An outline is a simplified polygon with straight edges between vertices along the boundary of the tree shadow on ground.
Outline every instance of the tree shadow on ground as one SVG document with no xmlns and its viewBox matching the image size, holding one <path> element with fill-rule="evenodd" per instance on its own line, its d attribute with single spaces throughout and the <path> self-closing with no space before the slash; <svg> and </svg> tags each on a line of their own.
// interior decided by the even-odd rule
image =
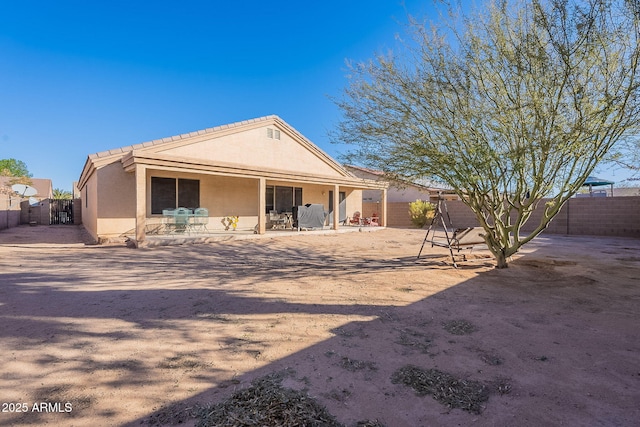
<svg viewBox="0 0 640 427">
<path fill-rule="evenodd" d="M 632 326 L 639 312 L 637 287 L 631 282 L 640 278 L 638 262 L 608 265 L 611 260 L 625 259 L 626 247 L 638 249 L 637 241 L 622 245 L 593 248 L 595 260 L 589 266 L 579 265 L 568 249 L 558 252 L 548 246 L 502 271 L 481 269 L 470 278 L 434 258 L 418 261 L 395 250 L 388 240 L 373 250 L 364 243 L 354 250 L 337 247 L 315 248 L 312 240 L 283 247 L 261 241 L 132 250 L 125 248 L 86 247 L 80 253 L 62 250 L 50 253 L 47 263 L 37 264 L 43 254 L 29 251 L 20 254 L 20 264 L 5 265 L 0 276 L 1 341 L 6 345 L 2 359 L 7 390 L 14 388 L 33 401 L 73 401 L 76 409 L 72 414 L 32 414 L 3 417 L 10 424 L 38 424 L 82 417 L 89 413 L 97 425 L 127 410 L 122 402 L 103 403 L 111 398 L 75 378 L 93 378 L 102 390 L 131 390 L 164 405 L 131 422 L 130 426 L 150 421 L 178 422 L 178 413 L 198 403 L 220 402 L 255 379 L 275 372 L 288 371 L 284 385 L 303 390 L 326 406 L 339 420 L 350 425 L 361 419 L 377 419 L 389 426 L 495 424 L 545 425 L 572 422 L 629 425 L 640 415 L 637 405 L 638 330 Z M 390 379 L 398 369 L 407 365 L 439 369 L 466 380 L 480 381 L 493 391 L 480 415 L 457 409 L 448 409 L 436 400 L 417 395 L 409 388 Z M 178 397 L 166 383 L 167 372 L 178 383 L 188 383 L 187 398 Z M 284 357 L 272 357 L 281 346 L 291 346 Z M 325 290 L 312 299 L 306 295 L 319 288 Z M 304 346 L 306 334 L 318 334 Z M 374 298 L 366 298 L 367 292 L 379 292 Z M 608 277 L 622 278 L 612 285 Z M 327 326 L 299 322 L 312 320 Z"/>
</svg>

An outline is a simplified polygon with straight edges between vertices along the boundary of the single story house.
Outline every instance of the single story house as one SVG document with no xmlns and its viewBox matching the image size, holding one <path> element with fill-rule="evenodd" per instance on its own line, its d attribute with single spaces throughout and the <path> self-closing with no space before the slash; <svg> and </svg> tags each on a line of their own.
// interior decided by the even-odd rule
<svg viewBox="0 0 640 427">
<path fill-rule="evenodd" d="M 238 229 L 254 229 L 262 235 L 266 232 L 269 212 L 274 210 L 280 212 L 291 211 L 292 207 L 309 204 L 323 204 L 329 215 L 329 224 L 336 230 L 343 219 L 362 208 L 362 192 L 368 190 L 379 191 L 386 209 L 386 182 L 358 178 L 279 117 L 271 115 L 89 155 L 78 182 L 82 203 L 84 228 L 99 242 L 134 230 L 136 243 L 141 245 L 146 239 L 147 225 L 161 222 L 163 210 L 181 207 L 209 209 L 209 230 L 224 229 L 224 217 L 239 216 Z"/>
</svg>

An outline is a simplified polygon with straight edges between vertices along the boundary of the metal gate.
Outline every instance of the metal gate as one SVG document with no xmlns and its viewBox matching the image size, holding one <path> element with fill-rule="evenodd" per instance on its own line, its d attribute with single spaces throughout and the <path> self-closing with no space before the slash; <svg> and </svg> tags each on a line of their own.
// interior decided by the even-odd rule
<svg viewBox="0 0 640 427">
<path fill-rule="evenodd" d="M 73 204 L 74 200 L 54 199 L 50 199 L 50 225 L 59 224 L 74 224 L 74 208 Z"/>
</svg>

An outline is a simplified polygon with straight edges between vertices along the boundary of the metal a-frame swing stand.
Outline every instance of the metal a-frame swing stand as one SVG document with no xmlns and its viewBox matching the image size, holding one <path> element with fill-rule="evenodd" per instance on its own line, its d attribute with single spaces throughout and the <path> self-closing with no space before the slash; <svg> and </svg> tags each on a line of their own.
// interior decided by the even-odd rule
<svg viewBox="0 0 640 427">
<path fill-rule="evenodd" d="M 470 227 L 458 229 L 453 228 L 452 222 L 444 199 L 440 196 L 434 216 L 428 229 L 417 258 L 419 259 L 427 241 L 431 241 L 431 247 L 436 246 L 448 248 L 451 256 L 453 267 L 458 268 L 455 258 L 454 250 L 459 253 L 464 248 L 472 248 L 477 245 L 482 245 L 486 244 L 484 237 L 485 230 L 481 227 Z M 444 238 L 441 236 L 436 236 L 436 227 L 442 226 L 444 233 Z M 463 261 L 467 261 L 466 255 L 462 253 Z M 445 221 L 445 214 L 448 222 L 448 227 Z M 450 235 L 449 229 L 453 229 L 453 231 Z M 431 232 L 431 240 L 428 239 Z"/>
<path fill-rule="evenodd" d="M 419 259 L 426 243 L 429 239 L 429 234 L 433 231 L 431 239 L 431 247 L 435 246 L 446 247 L 449 249 L 454 268 L 458 268 L 454 256 L 452 244 L 452 237 L 450 238 L 447 226 L 445 223 L 443 212 L 443 206 L 449 225 L 451 225 L 451 219 L 446 205 L 446 201 L 441 197 L 439 197 L 435 212 L 420 249 L 417 259 Z M 446 240 L 446 244 L 435 240 L 436 236 L 435 235 L 437 225 L 441 225 L 443 229 Z"/>
</svg>

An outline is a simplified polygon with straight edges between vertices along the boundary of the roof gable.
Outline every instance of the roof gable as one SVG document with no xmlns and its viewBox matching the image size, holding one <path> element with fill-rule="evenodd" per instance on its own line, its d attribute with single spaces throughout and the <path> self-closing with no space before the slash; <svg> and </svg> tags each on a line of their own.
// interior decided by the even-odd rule
<svg viewBox="0 0 640 427">
<path fill-rule="evenodd" d="M 291 172 L 307 173 L 312 172 L 327 176 L 354 177 L 346 169 L 300 133 L 277 116 L 272 115 L 259 118 L 225 125 L 119 148 L 90 155 L 87 163 L 95 167 L 115 161 L 134 151 L 141 153 L 154 154 L 249 166 L 253 168 L 263 167 Z M 92 169 L 85 165 L 85 171 Z"/>
<path fill-rule="evenodd" d="M 243 165 L 252 168 L 269 168 L 288 172 L 311 173 L 328 176 L 351 176 L 345 169 L 315 145 L 276 116 L 270 116 L 263 119 L 219 129 L 215 131 L 185 138 L 161 145 L 146 148 L 141 151 L 187 158 L 196 158 L 201 160 Z"/>
</svg>

